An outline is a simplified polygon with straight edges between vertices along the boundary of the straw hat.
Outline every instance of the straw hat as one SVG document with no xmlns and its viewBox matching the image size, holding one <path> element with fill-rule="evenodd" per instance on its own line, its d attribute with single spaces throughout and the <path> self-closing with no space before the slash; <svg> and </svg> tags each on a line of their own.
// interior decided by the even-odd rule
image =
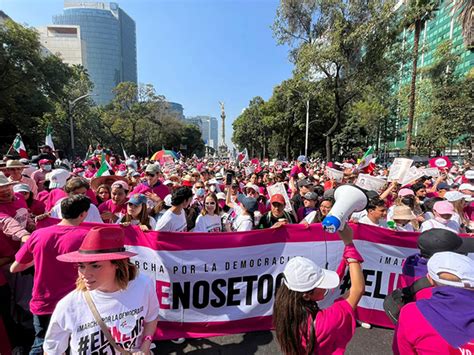
<svg viewBox="0 0 474 355">
<path fill-rule="evenodd" d="M 410 220 L 416 219 L 416 218 L 409 206 L 395 206 L 393 216 L 393 220 L 407 220 L 412 221 Z"/>
<path fill-rule="evenodd" d="M 0 172 L 0 187 L 4 187 L 6 186 L 18 184 L 20 182 L 12 181 L 8 180 L 8 179 L 4 174 L 3 172 Z"/>
<path fill-rule="evenodd" d="M 114 182 L 119 181 L 121 181 L 128 182 L 128 181 L 125 177 L 117 175 L 108 175 L 106 176 L 102 176 L 94 178 L 91 181 L 91 186 L 92 190 L 96 191 L 99 186 L 103 184 L 105 184 L 111 186 Z"/>
<path fill-rule="evenodd" d="M 9 160 L 5 163 L 7 164 L 3 167 L 1 167 L 1 169 L 16 168 L 27 168 L 31 166 L 27 165 L 26 165 L 21 162 L 18 160 Z"/>
</svg>

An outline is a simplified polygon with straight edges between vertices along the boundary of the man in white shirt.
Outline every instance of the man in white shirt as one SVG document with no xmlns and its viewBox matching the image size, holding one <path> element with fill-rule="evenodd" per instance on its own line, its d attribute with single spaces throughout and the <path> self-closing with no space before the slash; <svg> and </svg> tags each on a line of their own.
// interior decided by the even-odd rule
<svg viewBox="0 0 474 355">
<path fill-rule="evenodd" d="M 359 223 L 386 228 L 387 228 L 386 219 L 387 213 L 387 209 L 384 201 L 378 197 L 373 197 L 375 198 L 370 199 L 366 209 L 367 215 L 359 219 Z"/>
<path fill-rule="evenodd" d="M 155 230 L 159 231 L 176 232 L 187 232 L 187 227 L 186 214 L 184 209 L 188 207 L 192 200 L 193 194 L 191 189 L 183 186 L 173 191 L 171 198 L 171 203 L 172 207 L 165 212 L 161 218 L 157 222 Z"/>
</svg>

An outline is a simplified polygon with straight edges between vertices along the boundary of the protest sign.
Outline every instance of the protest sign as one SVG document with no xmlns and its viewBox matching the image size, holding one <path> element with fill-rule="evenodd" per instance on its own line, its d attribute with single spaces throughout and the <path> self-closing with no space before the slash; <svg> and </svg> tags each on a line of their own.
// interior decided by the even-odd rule
<svg viewBox="0 0 474 355">
<path fill-rule="evenodd" d="M 381 192 L 383 188 L 386 184 L 386 180 L 379 178 L 366 174 L 359 174 L 356 182 L 355 185 L 366 190 L 370 190 L 374 191 Z"/>
<path fill-rule="evenodd" d="M 252 166 L 245 167 L 245 172 L 246 176 L 249 176 L 253 174 L 255 170 L 255 166 L 252 165 Z"/>
<path fill-rule="evenodd" d="M 389 182 L 396 181 L 400 182 L 408 171 L 413 162 L 413 160 L 405 158 L 395 158 L 391 166 L 389 171 L 388 180 Z"/>
<path fill-rule="evenodd" d="M 440 176 L 439 169 L 437 168 L 424 168 L 423 171 L 424 175 L 429 176 L 436 178 Z"/>
<path fill-rule="evenodd" d="M 336 169 L 330 167 L 326 167 L 326 174 L 328 178 L 336 181 L 337 182 L 342 182 L 343 178 L 343 172 Z"/>
<path fill-rule="evenodd" d="M 401 185 L 402 186 L 406 185 L 418 179 L 424 175 L 424 172 L 414 166 L 412 166 L 405 174 L 401 180 L 399 181 Z"/>
<path fill-rule="evenodd" d="M 292 211 L 292 206 L 286 190 L 284 184 L 280 182 L 272 185 L 269 185 L 267 188 L 270 198 L 274 195 L 277 194 L 282 194 L 285 199 L 285 206 L 284 210 L 288 212 Z"/>
</svg>

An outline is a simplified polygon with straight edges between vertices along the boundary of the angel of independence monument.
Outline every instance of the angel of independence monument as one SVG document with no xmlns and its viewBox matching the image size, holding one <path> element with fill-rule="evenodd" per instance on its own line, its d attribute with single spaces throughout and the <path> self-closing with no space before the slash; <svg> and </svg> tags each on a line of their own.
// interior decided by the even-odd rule
<svg viewBox="0 0 474 355">
<path fill-rule="evenodd" d="M 218 148 L 218 154 L 220 158 L 227 158 L 228 156 L 228 148 L 225 142 L 225 119 L 226 117 L 224 104 L 223 102 L 219 102 L 221 110 L 221 116 L 220 116 L 222 120 L 221 143 Z"/>
</svg>

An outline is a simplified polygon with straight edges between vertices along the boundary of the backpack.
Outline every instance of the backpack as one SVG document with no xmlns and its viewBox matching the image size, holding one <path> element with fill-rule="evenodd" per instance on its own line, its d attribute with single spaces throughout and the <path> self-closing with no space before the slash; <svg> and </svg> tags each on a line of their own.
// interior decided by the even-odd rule
<svg viewBox="0 0 474 355">
<path fill-rule="evenodd" d="M 383 306 L 385 312 L 393 324 L 397 324 L 401 309 L 405 304 L 415 301 L 414 297 L 417 292 L 421 290 L 432 286 L 426 276 L 414 282 L 412 285 L 402 288 L 396 289 L 384 299 Z"/>
</svg>

